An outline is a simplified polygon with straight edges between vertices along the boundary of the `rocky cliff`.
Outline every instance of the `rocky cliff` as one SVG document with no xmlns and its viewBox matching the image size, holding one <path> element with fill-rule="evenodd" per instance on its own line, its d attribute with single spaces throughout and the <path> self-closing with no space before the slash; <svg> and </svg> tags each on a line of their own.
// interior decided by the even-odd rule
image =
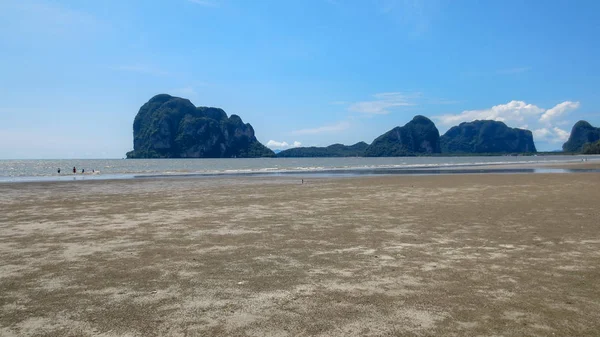
<svg viewBox="0 0 600 337">
<path fill-rule="evenodd" d="M 472 122 L 465 122 L 448 130 L 444 135 L 440 137 L 440 142 L 442 153 L 460 153 L 464 154 L 471 153 L 475 154 L 492 153 L 531 153 L 536 151 L 531 131 L 515 128 L 511 128 L 502 122 L 487 120 L 477 120 Z"/>
<path fill-rule="evenodd" d="M 583 148 L 586 143 L 592 143 L 597 142 L 600 138 L 600 128 L 593 127 L 591 124 L 586 121 L 581 120 L 576 123 L 573 127 L 569 138 L 567 142 L 563 146 L 563 151 L 570 152 L 581 152 Z"/>
<path fill-rule="evenodd" d="M 134 144 L 134 150 L 126 154 L 128 158 L 192 158 L 271 157 L 275 154 L 259 142 L 255 137 L 253 127 L 249 124 L 244 124 L 241 118 L 235 114 L 228 117 L 223 109 L 207 107 L 195 107 L 189 100 L 164 94 L 160 94 L 152 98 L 142 106 L 136 116 L 133 124 Z"/>
<path fill-rule="evenodd" d="M 405 156 L 426 155 L 440 153 L 439 132 L 434 123 L 426 117 L 420 115 L 415 117 L 403 127 L 396 127 L 375 139 L 369 147 L 365 151 L 365 156 L 375 157 L 390 156 Z"/>
</svg>

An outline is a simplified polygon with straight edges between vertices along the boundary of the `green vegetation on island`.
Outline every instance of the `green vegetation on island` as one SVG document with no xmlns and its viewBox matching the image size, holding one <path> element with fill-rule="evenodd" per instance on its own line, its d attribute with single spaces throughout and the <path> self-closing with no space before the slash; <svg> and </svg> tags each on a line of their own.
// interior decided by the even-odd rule
<svg viewBox="0 0 600 337">
<path fill-rule="evenodd" d="M 412 120 L 402 127 L 396 127 L 375 139 L 369 147 L 365 151 L 365 156 L 370 157 L 416 156 L 419 155 L 428 155 L 440 153 L 439 132 L 434 123 L 426 117 L 419 115 L 413 118 Z"/>
<path fill-rule="evenodd" d="M 531 131 L 515 128 L 511 128 L 502 122 L 490 120 L 477 120 L 472 122 L 465 122 L 451 128 L 440 138 L 441 148 L 442 153 L 486 154 L 495 153 L 535 153 L 536 149 Z"/>
<path fill-rule="evenodd" d="M 164 94 L 160 94 L 153 97 L 139 109 L 133 124 L 134 150 L 127 153 L 127 158 L 235 158 L 276 157 L 275 153 L 258 141 L 250 124 L 245 124 L 239 116 L 235 115 L 228 116 L 222 109 L 209 107 L 195 107 L 189 100 Z M 531 154 L 537 152 L 531 131 L 509 127 L 502 122 L 489 120 L 480 120 L 462 123 L 449 129 L 444 135 L 440 136 L 437 127 L 429 118 L 418 115 L 402 127 L 396 127 L 376 138 L 370 145 L 364 142 L 360 142 L 353 145 L 334 144 L 326 147 L 301 147 L 278 152 L 277 157 L 390 157 L 401 156 L 464 155 Z M 573 126 L 569 139 L 563 146 L 564 152 L 591 154 L 600 154 L 600 128 L 593 127 L 586 121 L 579 121 Z"/>
<path fill-rule="evenodd" d="M 592 143 L 588 143 L 584 144 L 582 152 L 584 154 L 600 154 L 600 139 L 599 141 Z"/>
<path fill-rule="evenodd" d="M 195 107 L 189 100 L 164 94 L 160 94 L 155 96 L 142 106 L 136 116 L 133 124 L 134 144 L 134 150 L 127 153 L 127 158 L 232 158 L 273 157 L 275 154 L 256 139 L 253 128 L 250 124 L 244 124 L 241 118 L 235 114 L 228 117 L 223 109 L 207 107 Z"/>
<path fill-rule="evenodd" d="M 366 149 L 369 145 L 364 142 L 360 142 L 353 145 L 348 146 L 341 144 L 335 144 L 325 147 L 301 147 L 284 150 L 277 154 L 277 157 L 358 157 L 356 156 L 362 157 Z"/>
<path fill-rule="evenodd" d="M 563 151 L 568 152 L 573 152 L 575 153 L 580 152 L 591 151 L 589 150 L 584 149 L 584 145 L 588 143 L 592 143 L 596 142 L 600 140 L 600 128 L 593 127 L 591 124 L 586 121 L 580 120 L 573 127 L 570 135 L 568 141 L 564 143 L 563 147 Z"/>
</svg>

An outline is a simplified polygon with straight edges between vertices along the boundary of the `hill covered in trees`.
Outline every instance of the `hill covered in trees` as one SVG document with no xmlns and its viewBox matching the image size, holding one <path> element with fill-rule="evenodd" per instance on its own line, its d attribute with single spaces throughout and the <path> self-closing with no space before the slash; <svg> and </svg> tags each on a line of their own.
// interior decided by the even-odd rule
<svg viewBox="0 0 600 337">
<path fill-rule="evenodd" d="M 582 152 L 584 154 L 600 154 L 600 141 L 599 141 L 592 143 L 588 143 L 584 144 Z"/>
<path fill-rule="evenodd" d="M 153 97 L 139 109 L 133 124 L 134 150 L 126 154 L 128 158 L 229 158 L 274 157 L 276 154 L 258 141 L 251 125 L 243 122 L 239 116 L 235 115 L 228 116 L 222 109 L 210 107 L 195 107 L 189 100 L 164 94 L 160 94 Z M 508 127 L 502 122 L 487 120 L 468 122 L 452 127 L 441 137 L 435 124 L 427 117 L 418 115 L 403 126 L 396 127 L 376 138 L 370 145 L 364 142 L 360 142 L 353 145 L 334 144 L 326 147 L 305 147 L 288 149 L 277 154 L 277 157 L 345 157 L 366 156 L 371 157 L 418 156 L 442 154 L 477 154 L 532 153 L 536 151 L 531 131 Z M 574 127 L 568 142 L 563 147 L 565 151 L 579 152 L 584 150 L 584 144 L 600 141 L 600 129 L 593 127 L 585 121 L 579 121 Z M 598 144 L 590 144 L 585 147 L 586 153 L 597 153 Z"/>
<path fill-rule="evenodd" d="M 365 142 L 361 142 L 348 146 L 341 144 L 335 144 L 325 147 L 303 147 L 293 148 L 279 152 L 276 157 L 350 157 L 363 156 L 365 151 L 368 146 Z"/>
<path fill-rule="evenodd" d="M 515 128 L 511 128 L 502 122 L 490 120 L 477 120 L 472 122 L 465 122 L 451 128 L 440 138 L 441 148 L 441 152 L 451 154 L 459 153 L 464 154 L 519 153 L 527 153 L 536 152 L 536 148 L 533 139 L 532 131 Z"/>
<path fill-rule="evenodd" d="M 563 151 L 568 152 L 582 152 L 584 149 L 584 145 L 588 143 L 594 143 L 600 140 L 600 128 L 593 127 L 591 124 L 586 121 L 581 120 L 576 123 L 573 127 L 568 141 L 564 143 L 563 147 Z"/>
<path fill-rule="evenodd" d="M 434 123 L 426 117 L 417 114 L 410 122 L 401 127 L 396 127 L 380 136 L 375 139 L 365 151 L 365 156 L 373 157 L 394 156 L 407 156 L 424 155 L 440 153 L 439 132 Z"/>
<path fill-rule="evenodd" d="M 127 153 L 127 158 L 232 158 L 271 157 L 276 155 L 256 139 L 253 128 L 249 123 L 245 124 L 239 116 L 235 115 L 228 116 L 222 109 L 209 107 L 195 107 L 189 100 L 160 93 L 152 98 L 140 108 L 134 120 L 133 126 L 134 142 L 134 150 Z"/>
</svg>

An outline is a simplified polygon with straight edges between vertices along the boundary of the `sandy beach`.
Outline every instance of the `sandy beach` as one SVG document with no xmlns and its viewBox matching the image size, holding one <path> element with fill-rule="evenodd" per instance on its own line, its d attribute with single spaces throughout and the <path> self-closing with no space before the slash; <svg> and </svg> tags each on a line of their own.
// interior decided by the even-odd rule
<svg viewBox="0 0 600 337">
<path fill-rule="evenodd" d="M 600 173 L 520 174 L 356 177 L 299 179 L 295 177 L 185 178 L 0 184 L 0 336 L 588 336 L 599 336 L 600 324 Z"/>
</svg>

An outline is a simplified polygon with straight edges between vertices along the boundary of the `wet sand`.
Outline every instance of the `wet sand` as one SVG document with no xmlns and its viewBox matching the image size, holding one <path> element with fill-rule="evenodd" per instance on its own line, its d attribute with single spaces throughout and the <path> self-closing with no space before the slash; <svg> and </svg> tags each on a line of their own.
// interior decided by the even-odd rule
<svg viewBox="0 0 600 337">
<path fill-rule="evenodd" d="M 514 164 L 489 165 L 485 165 L 477 166 L 476 169 L 504 169 L 508 170 L 523 169 L 534 169 L 538 170 L 551 169 L 558 169 L 578 171 L 579 170 L 600 170 L 600 160 L 595 156 L 584 162 L 579 161 L 561 162 L 546 162 Z"/>
<path fill-rule="evenodd" d="M 0 184 L 0 336 L 503 336 L 597 336 L 600 329 L 600 177 L 599 173 L 559 174 L 388 176 L 321 179 L 281 177 L 139 179 L 135 180 Z"/>
<path fill-rule="evenodd" d="M 582 162 L 571 162 L 559 164 L 548 165 L 548 167 L 555 168 L 576 169 L 594 169 L 596 170 L 600 169 L 600 160 L 595 159 L 597 160 Z"/>
</svg>

